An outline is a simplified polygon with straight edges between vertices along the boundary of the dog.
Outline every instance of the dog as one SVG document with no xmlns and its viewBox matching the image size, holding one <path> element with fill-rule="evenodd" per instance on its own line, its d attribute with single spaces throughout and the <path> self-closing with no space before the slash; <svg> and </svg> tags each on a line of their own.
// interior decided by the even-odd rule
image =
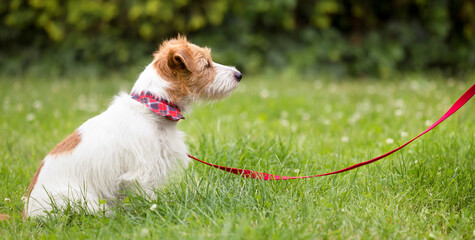
<svg viewBox="0 0 475 240">
<path fill-rule="evenodd" d="M 55 209 L 64 209 L 72 203 L 80 205 L 92 213 L 109 209 L 113 203 L 122 198 L 124 189 L 139 187 L 148 196 L 153 198 L 156 188 L 164 185 L 170 176 L 188 166 L 187 148 L 184 142 L 184 134 L 176 128 L 178 120 L 183 119 L 182 112 L 189 111 L 192 103 L 203 100 L 219 100 L 230 94 L 238 85 L 243 75 L 234 67 L 222 65 L 212 61 L 211 50 L 192 44 L 183 35 L 164 41 L 153 55 L 153 60 L 139 76 L 129 95 L 123 92 L 116 96 L 107 110 L 85 122 L 70 135 L 56 146 L 42 161 L 28 188 L 23 214 L 23 218 L 44 216 Z"/>
</svg>

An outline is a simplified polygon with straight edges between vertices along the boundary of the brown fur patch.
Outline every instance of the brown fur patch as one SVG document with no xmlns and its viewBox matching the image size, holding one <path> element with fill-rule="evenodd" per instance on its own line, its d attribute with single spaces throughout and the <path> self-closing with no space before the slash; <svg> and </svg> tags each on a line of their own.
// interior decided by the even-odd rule
<svg viewBox="0 0 475 240">
<path fill-rule="evenodd" d="M 81 136 L 80 134 L 77 130 L 75 131 L 65 139 L 58 144 L 50 153 L 50 155 L 57 155 L 66 153 L 70 152 L 75 149 L 77 145 L 81 142 Z"/>
<path fill-rule="evenodd" d="M 80 133 L 76 130 L 70 135 L 65 139 L 58 144 L 49 154 L 50 155 L 55 155 L 62 154 L 70 152 L 75 149 L 77 145 L 81 142 L 81 137 Z M 44 161 L 43 161 L 34 175 L 32 181 L 31 181 L 27 191 L 26 198 L 29 198 L 32 191 L 36 184 L 37 183 L 40 172 L 44 165 Z M 26 208 L 24 208 L 22 214 L 24 220 L 26 217 Z"/>
<path fill-rule="evenodd" d="M 214 79 L 216 75 L 216 71 L 212 64 L 211 52 L 209 48 L 202 48 L 188 42 L 186 38 L 179 36 L 178 38 L 165 41 L 154 54 L 154 66 L 160 76 L 172 84 L 168 92 L 171 101 L 177 103 L 182 98 L 192 94 L 199 96 L 203 94 L 206 86 L 210 84 Z"/>
<path fill-rule="evenodd" d="M 32 181 L 31 181 L 26 194 L 27 201 L 29 201 L 29 199 L 28 199 L 30 195 L 38 180 L 39 174 L 41 170 L 44 165 L 44 161 L 42 161 L 38 169 L 34 175 Z M 25 207 L 22 212 L 23 219 L 26 219 L 26 207 Z"/>
<path fill-rule="evenodd" d="M 43 161 L 34 175 L 32 180 L 28 188 L 26 196 L 28 198 L 30 196 L 31 192 L 36 184 L 38 179 L 39 174 L 41 170 L 44 165 L 44 161 Z"/>
</svg>

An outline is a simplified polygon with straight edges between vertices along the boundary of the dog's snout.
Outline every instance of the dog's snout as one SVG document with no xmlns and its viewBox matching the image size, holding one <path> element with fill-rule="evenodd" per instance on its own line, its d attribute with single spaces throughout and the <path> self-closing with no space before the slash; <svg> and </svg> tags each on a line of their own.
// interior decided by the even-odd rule
<svg viewBox="0 0 475 240">
<path fill-rule="evenodd" d="M 242 75 L 241 72 L 238 71 L 237 70 L 234 74 L 235 77 L 238 82 L 242 79 Z"/>
</svg>

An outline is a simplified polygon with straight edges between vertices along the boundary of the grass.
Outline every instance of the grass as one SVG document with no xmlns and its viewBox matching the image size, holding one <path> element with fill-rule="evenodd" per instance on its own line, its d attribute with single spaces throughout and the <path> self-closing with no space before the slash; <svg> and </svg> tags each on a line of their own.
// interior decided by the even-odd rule
<svg viewBox="0 0 475 240">
<path fill-rule="evenodd" d="M 473 239 L 475 235 L 475 167 L 474 160 L 475 120 L 474 101 L 470 102 L 459 112 L 433 131 L 401 151 L 379 162 L 342 174 L 314 179 L 272 182 L 246 179 L 216 170 L 199 163 L 193 163 L 180 178 L 173 180 L 166 188 L 158 189 L 159 198 L 151 202 L 138 195 L 130 195 L 116 211 L 116 218 L 110 218 L 84 213 L 66 213 L 58 217 L 41 220 L 21 220 L 22 197 L 41 159 L 61 140 L 87 119 L 103 111 L 118 90 L 127 90 L 132 86 L 135 74 L 116 74 L 103 79 L 87 76 L 48 79 L 31 76 L 0 78 L 0 212 L 12 215 L 12 220 L 0 222 L 0 239 L 29 238 L 85 238 L 102 239 L 133 238 L 198 239 L 299 239 L 340 238 L 344 239 L 389 238 L 456 238 Z M 187 142 L 191 154 L 214 163 L 284 175 L 309 175 L 336 170 L 381 154 L 395 148 L 419 133 L 439 118 L 472 83 L 412 74 L 398 79 L 381 81 L 369 80 L 337 81 L 316 78 L 299 79 L 291 74 L 281 76 L 250 76 L 244 79 L 238 90 L 225 101 L 206 105 L 197 105 L 178 126 L 188 134 Z"/>
</svg>

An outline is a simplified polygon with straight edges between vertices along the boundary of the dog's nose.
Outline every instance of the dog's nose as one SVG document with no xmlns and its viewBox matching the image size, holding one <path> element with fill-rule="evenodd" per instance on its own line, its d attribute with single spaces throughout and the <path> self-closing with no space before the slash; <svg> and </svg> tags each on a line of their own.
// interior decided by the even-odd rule
<svg viewBox="0 0 475 240">
<path fill-rule="evenodd" d="M 241 72 L 238 71 L 234 73 L 234 75 L 236 79 L 238 82 L 242 79 L 242 75 Z"/>
</svg>

